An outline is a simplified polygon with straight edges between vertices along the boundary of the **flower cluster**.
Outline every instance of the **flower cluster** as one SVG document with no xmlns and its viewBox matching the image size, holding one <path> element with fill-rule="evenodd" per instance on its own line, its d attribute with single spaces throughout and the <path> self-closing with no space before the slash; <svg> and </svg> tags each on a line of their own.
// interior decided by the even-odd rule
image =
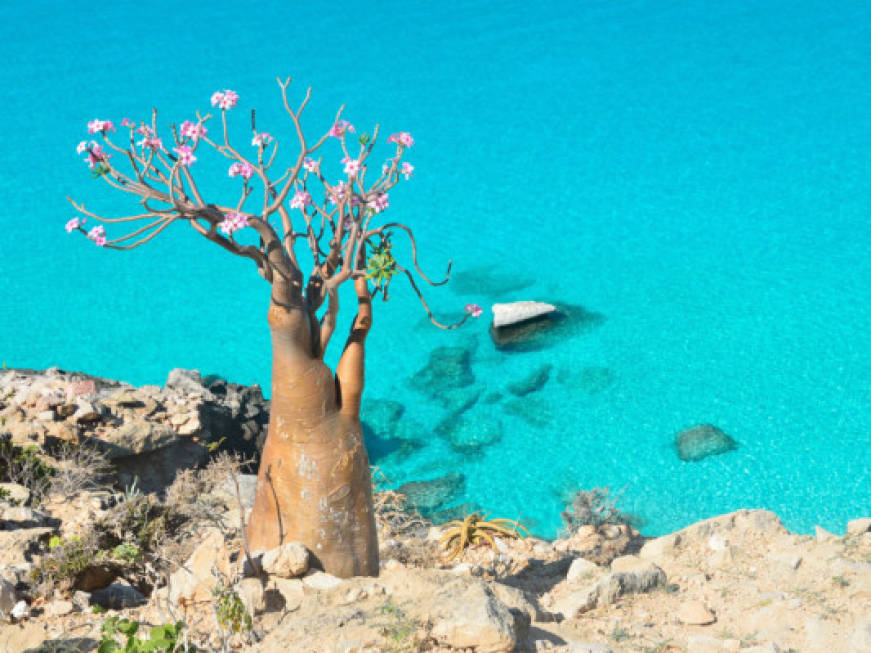
<svg viewBox="0 0 871 653">
<path fill-rule="evenodd" d="M 86 223 L 86 219 L 79 219 L 78 217 L 74 217 L 67 222 L 65 226 L 67 233 L 70 233 Z"/>
<path fill-rule="evenodd" d="M 349 157 L 344 157 L 341 162 L 344 164 L 344 173 L 350 177 L 355 177 L 358 173 L 360 169 L 361 165 L 359 159 L 352 159 Z"/>
<path fill-rule="evenodd" d="M 107 159 L 113 155 L 109 154 L 106 154 L 101 145 L 100 145 L 94 141 L 81 141 L 77 146 L 76 150 L 78 154 L 85 152 L 87 152 L 87 157 L 83 160 L 92 168 L 98 163 L 109 160 Z"/>
<path fill-rule="evenodd" d="M 483 312 L 482 308 L 478 304 L 470 303 L 465 305 L 464 309 L 467 313 L 471 314 L 472 317 L 476 318 L 480 317 Z"/>
<path fill-rule="evenodd" d="M 256 133 L 252 139 L 252 146 L 260 147 L 268 145 L 274 138 L 267 132 L 262 132 L 260 133 Z"/>
<path fill-rule="evenodd" d="M 346 132 L 356 133 L 355 128 L 348 121 L 342 120 L 333 125 L 327 135 L 337 138 L 342 138 Z"/>
<path fill-rule="evenodd" d="M 304 210 L 306 206 L 310 205 L 312 203 L 312 199 L 309 193 L 305 191 L 298 190 L 295 193 L 290 203 L 290 207 L 293 209 L 299 209 Z"/>
<path fill-rule="evenodd" d="M 194 123 L 190 121 L 184 121 L 180 127 L 180 131 L 183 138 L 190 138 L 196 141 L 201 136 L 205 136 L 208 130 L 200 123 Z"/>
<path fill-rule="evenodd" d="M 132 127 L 135 123 L 128 118 L 126 117 L 122 119 L 121 123 L 120 123 L 122 127 Z"/>
<path fill-rule="evenodd" d="M 385 210 L 389 207 L 389 202 L 388 193 L 382 193 L 375 197 L 375 199 L 368 203 L 368 207 L 372 209 L 375 213 L 379 213 Z"/>
<path fill-rule="evenodd" d="M 317 172 L 319 165 L 318 161 L 315 160 L 310 157 L 305 157 L 303 164 L 304 169 L 309 172 Z"/>
<path fill-rule="evenodd" d="M 239 98 L 238 94 L 231 90 L 227 89 L 222 92 L 219 91 L 214 93 L 211 97 L 211 102 L 212 106 L 216 106 L 223 110 L 228 110 L 235 107 Z"/>
<path fill-rule="evenodd" d="M 164 150 L 162 139 L 156 136 L 151 128 L 143 124 L 135 130 L 136 132 L 143 135 L 142 139 L 135 144 L 142 148 L 146 147 L 154 149 Z"/>
<path fill-rule="evenodd" d="M 340 202 L 345 201 L 345 197 L 348 189 L 347 184 L 343 181 L 339 181 L 329 193 L 328 201 L 332 204 L 336 204 Z"/>
<path fill-rule="evenodd" d="M 193 151 L 191 147 L 187 145 L 183 145 L 173 148 L 173 150 L 178 155 L 178 163 L 183 166 L 189 166 L 197 160 L 197 157 L 193 155 Z"/>
<path fill-rule="evenodd" d="M 407 162 L 403 162 L 400 171 L 405 177 L 407 181 L 413 175 L 414 167 Z"/>
<path fill-rule="evenodd" d="M 242 163 L 233 163 L 229 168 L 229 176 L 232 177 L 240 176 L 247 180 L 254 174 L 254 168 L 249 163 L 246 162 Z"/>
<path fill-rule="evenodd" d="M 223 221 L 218 225 L 222 232 L 227 235 L 230 235 L 237 230 L 248 226 L 248 219 L 246 215 L 236 212 L 226 213 Z"/>
<path fill-rule="evenodd" d="M 407 132 L 400 132 L 391 135 L 386 142 L 391 143 L 396 143 L 404 147 L 409 148 L 414 145 L 414 140 L 411 135 Z"/>
<path fill-rule="evenodd" d="M 102 247 L 106 244 L 105 231 L 104 227 L 102 225 L 98 225 L 93 228 L 88 232 L 87 237 L 95 242 L 96 245 Z"/>
<path fill-rule="evenodd" d="M 105 121 L 97 119 L 88 122 L 88 134 L 94 134 L 100 132 L 104 133 L 116 131 L 113 122 L 108 120 Z"/>
</svg>

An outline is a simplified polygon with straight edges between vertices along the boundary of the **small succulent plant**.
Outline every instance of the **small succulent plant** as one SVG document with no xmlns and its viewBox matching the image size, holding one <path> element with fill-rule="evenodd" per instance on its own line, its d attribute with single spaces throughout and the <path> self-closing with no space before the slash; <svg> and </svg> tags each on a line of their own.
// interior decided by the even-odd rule
<svg viewBox="0 0 871 653">
<path fill-rule="evenodd" d="M 448 560 L 455 558 L 459 555 L 468 547 L 486 542 L 495 548 L 495 536 L 506 538 L 517 538 L 529 535 L 529 531 L 516 520 L 500 518 L 488 520 L 476 513 L 472 513 L 461 520 L 454 520 L 446 524 L 446 529 L 440 538 L 439 543 L 445 550 Z"/>
</svg>

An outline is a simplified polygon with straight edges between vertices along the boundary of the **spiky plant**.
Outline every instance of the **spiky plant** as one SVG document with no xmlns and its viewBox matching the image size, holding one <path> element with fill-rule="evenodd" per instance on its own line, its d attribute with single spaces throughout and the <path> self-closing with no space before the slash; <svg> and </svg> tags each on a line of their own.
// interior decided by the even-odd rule
<svg viewBox="0 0 871 653">
<path fill-rule="evenodd" d="M 446 524 L 446 529 L 439 540 L 439 544 L 446 550 L 446 559 L 450 560 L 461 554 L 466 548 L 486 542 L 495 548 L 494 536 L 499 536 L 511 539 L 529 536 L 529 531 L 516 520 L 501 518 L 487 520 L 477 513 L 473 513 L 460 520 L 454 520 Z"/>
</svg>

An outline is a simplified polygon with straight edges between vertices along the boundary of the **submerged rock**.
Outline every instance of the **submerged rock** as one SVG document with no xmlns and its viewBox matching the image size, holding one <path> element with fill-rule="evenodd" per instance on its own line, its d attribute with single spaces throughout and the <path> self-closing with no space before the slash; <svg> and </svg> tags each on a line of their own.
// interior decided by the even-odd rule
<svg viewBox="0 0 871 653">
<path fill-rule="evenodd" d="M 457 520 L 463 520 L 465 517 L 474 513 L 482 514 L 483 509 L 478 503 L 465 503 L 453 506 L 432 512 L 428 515 L 428 519 L 435 524 L 442 524 L 446 522 Z"/>
<path fill-rule="evenodd" d="M 437 425 L 435 430 L 438 435 L 448 440 L 455 450 L 465 453 L 475 453 L 485 446 L 490 445 L 500 440 L 502 436 L 503 426 L 499 420 L 487 414 L 476 411 L 474 415 L 467 413 L 450 416 Z"/>
<path fill-rule="evenodd" d="M 399 402 L 391 400 L 381 399 L 370 399 L 363 402 L 361 414 L 361 418 L 371 425 L 376 432 L 385 437 L 392 437 L 401 417 L 405 411 L 405 407 Z"/>
<path fill-rule="evenodd" d="M 592 331 L 605 322 L 606 317 L 602 314 L 589 311 L 582 307 L 561 304 L 557 311 L 545 314 L 536 318 L 512 325 L 500 327 L 491 326 L 490 335 L 497 348 L 504 351 L 535 351 L 559 344 L 571 337 Z"/>
<path fill-rule="evenodd" d="M 436 510 L 450 501 L 463 490 L 465 483 L 465 475 L 455 472 L 432 480 L 408 482 L 397 488 L 397 492 L 406 497 L 408 507 L 415 509 L 425 515 Z"/>
<path fill-rule="evenodd" d="M 492 326 L 498 328 L 514 325 L 541 317 L 557 311 L 557 307 L 551 304 L 535 301 L 519 301 L 511 303 L 495 304 L 491 307 L 494 316 Z"/>
<path fill-rule="evenodd" d="M 445 392 L 453 389 L 472 385 L 475 379 L 470 364 L 470 350 L 459 347 L 438 347 L 431 352 L 428 363 L 411 377 L 410 383 L 416 390 L 428 394 L 437 399 Z"/>
<path fill-rule="evenodd" d="M 535 284 L 535 279 L 532 275 L 526 276 L 513 272 L 509 273 L 501 272 L 489 266 L 483 266 L 462 271 L 458 271 L 453 277 L 450 284 L 453 291 L 460 295 L 487 295 L 494 297 L 505 295 L 523 290 Z"/>
<path fill-rule="evenodd" d="M 585 367 L 578 370 L 567 368 L 561 369 L 557 375 L 557 380 L 561 383 L 574 390 L 578 390 L 591 395 L 601 392 L 614 383 L 616 379 L 615 373 L 607 367 L 595 366 Z"/>
<path fill-rule="evenodd" d="M 550 422 L 551 414 L 548 405 L 536 397 L 525 396 L 515 398 L 502 404 L 503 410 L 507 413 L 518 417 L 533 426 L 540 428 L 546 427 Z"/>
<path fill-rule="evenodd" d="M 506 386 L 507 390 L 513 394 L 519 396 L 523 396 L 539 390 L 544 386 L 550 377 L 550 373 L 552 369 L 552 364 L 546 364 L 533 371 L 524 378 L 518 381 L 511 383 Z"/>
<path fill-rule="evenodd" d="M 702 424 L 677 433 L 675 442 L 679 457 L 685 461 L 697 461 L 709 456 L 722 454 L 737 448 L 738 443 L 717 427 L 709 424 Z"/>
</svg>

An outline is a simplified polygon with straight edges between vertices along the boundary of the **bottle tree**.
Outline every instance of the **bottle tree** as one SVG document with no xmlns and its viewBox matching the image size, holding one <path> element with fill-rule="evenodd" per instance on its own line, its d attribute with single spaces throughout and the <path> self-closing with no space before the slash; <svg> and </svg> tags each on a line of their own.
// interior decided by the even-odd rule
<svg viewBox="0 0 871 653">
<path fill-rule="evenodd" d="M 441 328 L 454 328 L 482 311 L 477 305 L 466 305 L 466 314 L 458 324 L 442 325 L 435 320 L 416 282 L 416 275 L 431 285 L 442 285 L 426 276 L 417 264 L 417 246 L 412 230 L 403 223 L 380 221 L 389 204 L 389 192 L 402 179 L 410 179 L 415 168 L 402 158 L 415 142 L 408 132 L 393 133 L 386 142 L 396 148 L 384 163 L 370 173 L 370 159 L 380 131 L 358 135 L 340 109 L 326 132 L 315 142 L 307 140 L 300 120 L 312 92 L 309 87 L 297 109 L 290 105 L 288 80 L 279 80 L 284 107 L 293 125 L 299 150 L 286 167 L 276 169 L 278 142 L 269 132 L 259 131 L 252 109 L 250 156 L 229 141 L 228 120 L 240 97 L 230 89 L 213 93 L 211 103 L 220 112 L 217 138 L 209 134 L 212 115 L 196 112 L 196 118 L 160 131 L 154 109 L 149 123 L 122 119 L 125 143 L 118 146 L 110 135 L 117 131 L 112 121 L 95 119 L 88 124 L 88 132 L 101 140 L 84 140 L 77 146 L 95 176 L 117 190 L 132 195 L 144 209 L 143 213 L 115 218 L 102 217 L 70 199 L 78 214 L 65 225 L 68 232 L 81 232 L 102 248 L 121 250 L 137 248 L 179 221 L 232 254 L 250 259 L 271 288 L 267 319 L 272 341 L 271 411 L 268 434 L 261 456 L 255 501 L 246 532 L 249 551 L 264 551 L 289 541 L 303 542 L 326 572 L 342 577 L 378 574 L 378 553 L 369 468 L 360 419 L 366 337 L 373 323 L 372 301 L 379 293 L 387 300 L 389 282 L 395 274 L 405 275 L 431 321 Z M 204 152 L 229 160 L 228 175 L 241 185 L 235 204 L 207 200 L 194 179 L 195 163 Z M 334 372 L 324 362 L 324 355 L 336 328 L 339 311 L 339 287 L 351 283 L 356 295 L 356 313 Z M 341 151 L 344 177 L 333 184 L 322 173 L 320 152 L 330 146 Z M 410 239 L 411 264 L 404 265 L 393 257 L 390 238 L 397 232 Z M 91 229 L 84 226 L 89 218 L 99 223 Z M 110 235 L 103 224 L 124 233 Z M 301 268 L 311 262 L 307 278 Z"/>
</svg>

